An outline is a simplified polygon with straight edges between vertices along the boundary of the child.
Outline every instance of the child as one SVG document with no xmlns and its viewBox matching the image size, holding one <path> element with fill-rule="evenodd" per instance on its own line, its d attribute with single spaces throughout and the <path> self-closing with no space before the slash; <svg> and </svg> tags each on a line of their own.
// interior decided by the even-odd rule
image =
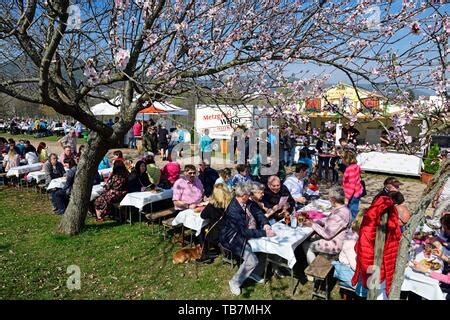
<svg viewBox="0 0 450 320">
<path fill-rule="evenodd" d="M 318 199 L 320 196 L 319 189 L 318 180 L 316 175 L 311 175 L 311 177 L 309 179 L 309 183 L 306 189 L 305 196 L 307 199 L 311 200 Z"/>
</svg>

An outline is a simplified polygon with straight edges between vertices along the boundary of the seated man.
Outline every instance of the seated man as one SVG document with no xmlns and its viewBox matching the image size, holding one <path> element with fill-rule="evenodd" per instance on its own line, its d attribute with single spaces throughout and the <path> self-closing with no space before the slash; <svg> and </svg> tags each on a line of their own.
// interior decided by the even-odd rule
<svg viewBox="0 0 450 320">
<path fill-rule="evenodd" d="M 205 192 L 204 192 L 206 197 L 212 196 L 211 195 L 214 187 L 214 185 L 219 176 L 218 172 L 212 168 L 211 167 L 209 162 L 206 158 L 200 165 L 199 167 L 200 169 L 199 178 L 202 183 L 204 187 Z"/>
<path fill-rule="evenodd" d="M 72 150 L 70 146 L 65 146 L 64 148 L 64 152 L 60 155 L 59 162 L 61 162 L 64 166 L 65 168 L 69 168 L 69 163 L 67 162 L 71 159 L 74 159 L 75 161 L 74 153 L 73 155 Z"/>
<path fill-rule="evenodd" d="M 202 203 L 203 197 L 204 189 L 200 179 L 196 176 L 197 172 L 195 166 L 191 165 L 186 165 L 184 171 L 184 176 L 182 176 L 177 180 L 173 186 L 173 195 L 172 199 L 174 203 L 175 211 L 181 211 L 187 209 L 194 209 Z"/>
<path fill-rule="evenodd" d="M 295 168 L 295 172 L 285 179 L 284 185 L 286 186 L 295 202 L 301 204 L 305 204 L 306 200 L 304 196 L 306 186 L 304 186 L 304 181 L 308 174 L 308 166 L 303 163 L 298 163 Z"/>
<path fill-rule="evenodd" d="M 56 191 L 52 194 L 52 201 L 56 206 L 56 214 L 63 215 L 69 200 L 73 185 L 77 168 L 75 160 L 72 158 L 67 161 L 69 168 L 66 175 L 67 179 L 65 184 L 63 188 Z"/>
<path fill-rule="evenodd" d="M 281 179 L 277 176 L 270 176 L 268 180 L 268 184 L 264 191 L 264 195 L 262 200 L 263 204 L 262 210 L 263 210 L 268 218 L 277 221 L 282 219 L 286 213 L 291 213 L 295 206 L 295 201 L 290 194 L 289 190 L 286 186 L 281 184 Z M 280 199 L 284 201 L 284 203 L 280 203 Z"/>
<path fill-rule="evenodd" d="M 240 183 L 235 186 L 235 196 L 228 207 L 219 236 L 222 246 L 232 251 L 237 256 L 241 257 L 243 261 L 238 270 L 229 283 L 231 292 L 235 295 L 242 293 L 240 288 L 246 279 L 250 278 L 259 283 L 263 282 L 262 274 L 264 266 L 263 261 L 260 261 L 247 242 L 248 239 L 255 238 L 276 236 L 271 228 L 265 216 L 258 210 L 253 211 L 248 208 L 248 204 L 251 191 L 250 185 Z"/>
<path fill-rule="evenodd" d="M 58 161 L 57 155 L 55 153 L 51 153 L 49 157 L 49 160 L 45 163 L 43 167 L 45 174 L 45 183 L 47 187 L 50 184 L 51 180 L 58 178 L 63 177 L 65 173 L 65 170 L 63 164 L 59 162 Z M 58 211 L 56 203 L 55 204 L 53 193 L 57 190 L 50 190 L 53 207 L 53 211 L 56 212 Z"/>
</svg>

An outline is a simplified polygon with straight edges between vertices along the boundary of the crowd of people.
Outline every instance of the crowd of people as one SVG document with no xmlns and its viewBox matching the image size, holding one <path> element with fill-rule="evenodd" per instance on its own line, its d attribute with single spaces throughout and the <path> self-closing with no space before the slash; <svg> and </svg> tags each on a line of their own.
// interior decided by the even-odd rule
<svg viewBox="0 0 450 320">
<path fill-rule="evenodd" d="M 331 204 L 331 213 L 321 221 L 307 220 L 302 225 L 313 229 L 313 235 L 303 242 L 301 247 L 307 263 L 311 264 L 319 253 L 339 256 L 335 261 L 336 277 L 354 287 L 361 296 L 367 294 L 367 261 L 373 261 L 373 249 L 370 245 L 371 237 L 375 234 L 377 218 L 384 212 L 389 212 L 389 232 L 390 249 L 393 253 L 398 246 L 404 228 L 411 216 L 401 190 L 402 183 L 396 177 L 389 177 L 384 182 L 383 188 L 374 198 L 369 208 L 361 212 L 359 205 L 362 197 L 366 196 L 365 184 L 361 177 L 362 171 L 356 160 L 356 150 L 358 131 L 351 125 L 344 127 L 343 136 L 335 146 L 332 130 L 326 129 L 325 138 L 317 139 L 315 148 L 311 148 L 313 129 L 308 125 L 298 137 L 289 128 L 282 128 L 278 144 L 283 157 L 280 161 L 279 172 L 275 175 L 262 175 L 262 161 L 250 160 L 246 151 L 244 164 L 237 164 L 235 168 L 216 170 L 211 166 L 210 157 L 202 157 L 198 166 L 190 164 L 184 166 L 183 173 L 179 163 L 171 159 L 170 150 L 184 139 L 183 129 L 179 127 L 169 133 L 164 126 L 156 127 L 155 124 L 138 121 L 132 128 L 134 135 L 130 145 L 135 146 L 135 138 L 144 133 L 142 137 L 144 153 L 136 162 L 125 158 L 120 150 L 114 151 L 111 158 L 105 156 L 99 163 L 98 170 L 112 168 L 112 172 L 104 183 L 102 194 L 92 202 L 96 221 L 101 222 L 111 213 L 112 205 L 121 201 L 127 193 L 148 191 L 160 188 L 173 190 L 172 198 L 175 214 L 187 209 L 201 210 L 201 217 L 208 221 L 197 240 L 205 248 L 204 255 L 225 248 L 243 260 L 238 270 L 229 282 L 230 291 L 239 296 L 243 282 L 248 278 L 260 283 L 264 282 L 263 276 L 264 256 L 251 250 L 248 239 L 277 236 L 271 227 L 326 193 Z M 0 149 L 3 156 L 3 166 L 5 171 L 22 164 L 43 163 L 47 186 L 54 179 L 66 176 L 66 182 L 63 188 L 50 191 L 54 210 L 57 214 L 64 214 L 70 197 L 77 168 L 84 146 L 77 147 L 77 130 L 72 128 L 59 140 L 62 150 L 59 156 L 54 153 L 48 154 L 45 142 L 41 142 L 36 150 L 29 142 L 0 139 Z M 442 209 L 443 242 L 435 247 L 448 262 L 449 219 L 448 210 L 449 187 L 448 181 L 433 204 Z M 384 266 L 383 277 L 385 288 L 389 289 L 395 262 L 390 261 Z M 200 144 L 200 151 L 209 153 L 212 141 L 206 133 Z M 298 138 L 303 143 L 296 164 L 293 156 Z M 276 137 L 268 135 L 268 149 L 274 150 Z M 161 169 L 155 162 L 156 156 L 167 162 Z M 97 174 L 92 181 L 93 185 L 101 183 L 101 177 Z M 276 268 L 275 274 L 283 277 L 283 270 Z"/>
<path fill-rule="evenodd" d="M 72 127 L 78 138 L 84 132 L 84 126 L 78 121 L 74 121 L 50 119 L 38 118 L 12 118 L 10 119 L 0 119 L 0 132 L 8 132 L 13 135 L 21 134 L 36 135 L 37 137 L 41 137 L 55 135 L 66 135 Z"/>
</svg>

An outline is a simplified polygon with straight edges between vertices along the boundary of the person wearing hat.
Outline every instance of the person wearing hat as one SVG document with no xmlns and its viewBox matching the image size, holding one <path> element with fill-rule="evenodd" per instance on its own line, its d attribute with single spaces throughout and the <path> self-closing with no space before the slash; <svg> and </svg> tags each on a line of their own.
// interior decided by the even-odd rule
<svg viewBox="0 0 450 320">
<path fill-rule="evenodd" d="M 393 177 L 388 177 L 384 182 L 384 186 L 383 190 L 378 193 L 374 198 L 372 204 L 378 197 L 383 196 L 389 196 L 387 195 L 391 192 L 397 192 L 400 190 L 400 186 L 403 185 L 397 178 Z"/>
</svg>

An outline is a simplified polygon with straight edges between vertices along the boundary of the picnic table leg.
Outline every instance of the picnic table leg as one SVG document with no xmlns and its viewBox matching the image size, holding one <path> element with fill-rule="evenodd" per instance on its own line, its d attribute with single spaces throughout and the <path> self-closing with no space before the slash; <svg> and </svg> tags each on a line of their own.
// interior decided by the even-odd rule
<svg viewBox="0 0 450 320">
<path fill-rule="evenodd" d="M 184 247 L 184 238 L 185 234 L 184 231 L 185 227 L 184 229 L 184 223 L 182 226 L 182 239 L 181 246 Z"/>
<path fill-rule="evenodd" d="M 268 265 L 269 261 L 268 263 L 269 254 L 267 252 L 266 255 L 265 263 L 264 276 L 264 281 L 266 281 L 266 277 Z"/>
<path fill-rule="evenodd" d="M 132 217 L 132 209 L 129 205 L 128 209 L 129 213 L 129 220 L 130 226 L 132 223 L 132 219 L 131 221 Z"/>
</svg>

